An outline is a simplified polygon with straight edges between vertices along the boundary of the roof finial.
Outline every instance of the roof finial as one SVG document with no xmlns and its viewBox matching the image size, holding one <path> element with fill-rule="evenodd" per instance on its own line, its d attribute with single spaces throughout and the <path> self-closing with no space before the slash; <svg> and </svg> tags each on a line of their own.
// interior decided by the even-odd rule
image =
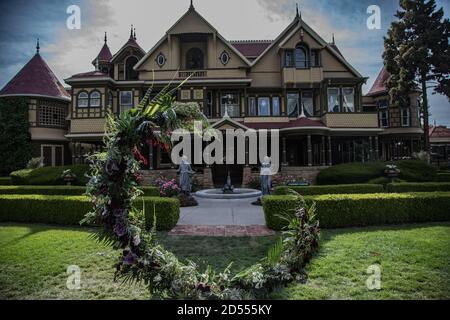
<svg viewBox="0 0 450 320">
<path fill-rule="evenodd" d="M 335 45 L 335 36 L 333 32 L 332 35 L 332 44 Z"/>
<path fill-rule="evenodd" d="M 133 24 L 131 24 L 130 38 L 131 39 L 133 39 Z"/>
<path fill-rule="evenodd" d="M 190 3 L 190 5 L 189 9 L 194 9 L 193 0 L 191 0 Z"/>
<path fill-rule="evenodd" d="M 98 57 L 96 58 L 95 71 L 99 71 L 99 61 Z"/>
<path fill-rule="evenodd" d="M 300 18 L 299 7 L 297 2 L 296 5 L 296 18 Z"/>
<path fill-rule="evenodd" d="M 104 43 L 107 44 L 107 32 L 105 31 L 104 39 Z"/>
<path fill-rule="evenodd" d="M 134 32 L 133 37 L 134 40 L 137 40 L 136 33 L 136 28 L 134 28 Z"/>
<path fill-rule="evenodd" d="M 39 53 L 40 49 L 40 45 L 39 38 L 37 38 L 36 53 Z"/>
</svg>

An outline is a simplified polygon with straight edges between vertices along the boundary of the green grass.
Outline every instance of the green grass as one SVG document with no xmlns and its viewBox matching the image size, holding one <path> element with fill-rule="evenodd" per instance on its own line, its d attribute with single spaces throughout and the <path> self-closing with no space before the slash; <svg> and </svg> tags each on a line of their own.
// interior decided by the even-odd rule
<svg viewBox="0 0 450 320">
<path fill-rule="evenodd" d="M 307 266 L 308 278 L 306 284 L 294 284 L 275 293 L 273 298 L 294 299 L 450 299 L 450 223 L 442 223 L 354 229 L 323 230 L 320 254 Z M 131 286 L 113 282 L 113 266 L 117 253 L 109 247 L 95 242 L 90 237 L 94 229 L 61 227 L 33 224 L 4 224 L 0 225 L 0 299 L 146 299 L 150 297 L 142 285 Z M 240 238 L 172 237 L 159 232 L 160 241 L 182 259 L 189 258 L 203 266 L 208 263 L 221 270 L 231 261 L 235 261 L 234 270 L 238 271 L 265 256 L 268 249 L 275 241 L 277 237 Z M 382 291 L 369 291 L 366 287 L 367 267 L 373 264 L 380 264 L 382 269 Z M 66 285 L 66 268 L 70 265 L 78 265 L 81 269 L 81 290 L 67 290 Z"/>
<path fill-rule="evenodd" d="M 330 230 L 323 232 L 321 249 L 318 255 L 306 268 L 308 275 L 308 280 L 306 284 L 294 284 L 276 295 L 277 298 L 292 299 L 450 299 L 450 223 L 436 224 L 397 226 L 379 228 L 375 227 L 360 229 Z M 381 265 L 381 291 L 368 291 L 366 284 L 368 267 L 374 264 Z"/>
</svg>

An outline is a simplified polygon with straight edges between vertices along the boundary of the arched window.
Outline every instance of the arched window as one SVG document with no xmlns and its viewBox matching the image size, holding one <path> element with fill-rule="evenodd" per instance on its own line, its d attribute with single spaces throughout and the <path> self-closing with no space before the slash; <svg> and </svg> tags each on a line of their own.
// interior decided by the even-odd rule
<svg viewBox="0 0 450 320">
<path fill-rule="evenodd" d="M 309 67 L 308 64 L 308 58 L 307 49 L 303 46 L 299 45 L 301 46 L 297 46 L 295 50 L 295 62 L 296 68 L 300 68 L 304 69 Z"/>
<path fill-rule="evenodd" d="M 203 69 L 204 67 L 204 56 L 202 50 L 198 48 L 192 48 L 186 52 L 186 69 L 190 70 L 194 69 Z"/>
<path fill-rule="evenodd" d="M 132 56 L 128 57 L 125 64 L 126 64 L 125 68 L 126 72 L 126 75 L 125 80 L 138 80 L 138 72 L 133 69 L 133 67 L 137 64 L 138 60 L 136 57 Z"/>
<path fill-rule="evenodd" d="M 78 95 L 77 100 L 78 106 L 79 108 L 83 108 L 88 107 L 88 99 L 89 101 L 88 93 L 86 92 L 80 92 Z"/>
<path fill-rule="evenodd" d="M 92 107 L 100 107 L 101 103 L 101 97 L 100 92 L 96 91 L 92 91 L 89 96 L 89 106 Z"/>
</svg>

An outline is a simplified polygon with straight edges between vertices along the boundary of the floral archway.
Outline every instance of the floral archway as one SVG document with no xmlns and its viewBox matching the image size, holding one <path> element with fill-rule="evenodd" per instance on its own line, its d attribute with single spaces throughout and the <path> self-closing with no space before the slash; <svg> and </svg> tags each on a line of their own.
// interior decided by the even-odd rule
<svg viewBox="0 0 450 320">
<path fill-rule="evenodd" d="M 108 115 L 105 152 L 92 156 L 91 161 L 90 181 L 87 186 L 87 192 L 93 202 L 93 210 L 86 215 L 82 222 L 96 223 L 102 226 L 97 235 L 99 241 L 106 241 L 122 252 L 117 261 L 115 278 L 131 282 L 144 282 L 153 296 L 165 299 L 245 299 L 265 297 L 272 289 L 302 277 L 302 269 L 318 248 L 319 238 L 318 222 L 313 222 L 315 209 L 314 205 L 308 208 L 300 195 L 294 194 L 298 201 L 297 209 L 288 217 L 289 225 L 280 238 L 269 251 L 266 258 L 233 276 L 230 270 L 231 265 L 221 272 L 216 272 L 210 267 L 202 270 L 192 261 L 182 262 L 172 253 L 166 250 L 158 241 L 156 233 L 156 217 L 151 231 L 145 231 L 144 213 L 133 205 L 141 193 L 138 186 L 138 172 L 140 164 L 136 157 L 136 152 L 151 139 L 171 148 L 170 137 L 171 132 L 178 128 L 192 129 L 193 120 L 207 121 L 196 104 L 177 104 L 171 96 L 177 88 L 170 90 L 166 87 L 155 98 L 149 99 L 153 89 L 149 89 L 141 103 L 135 108 L 116 117 Z"/>
</svg>

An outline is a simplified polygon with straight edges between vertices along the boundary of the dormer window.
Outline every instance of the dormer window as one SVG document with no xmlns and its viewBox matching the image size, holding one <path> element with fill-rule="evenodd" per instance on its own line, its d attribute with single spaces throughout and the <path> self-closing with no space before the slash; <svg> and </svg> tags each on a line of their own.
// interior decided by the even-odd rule
<svg viewBox="0 0 450 320">
<path fill-rule="evenodd" d="M 126 59 L 125 68 L 126 75 L 125 80 L 138 80 L 138 72 L 133 69 L 134 67 L 138 62 L 138 58 L 135 57 L 135 56 L 131 56 Z"/>
<path fill-rule="evenodd" d="M 203 69 L 204 69 L 204 55 L 201 49 L 197 48 L 192 48 L 186 52 L 186 69 L 190 70 Z"/>
<path fill-rule="evenodd" d="M 308 53 L 307 48 L 302 45 L 300 45 L 296 47 L 295 52 L 295 64 L 296 68 L 303 69 L 305 69 L 309 67 L 308 62 Z"/>
</svg>

